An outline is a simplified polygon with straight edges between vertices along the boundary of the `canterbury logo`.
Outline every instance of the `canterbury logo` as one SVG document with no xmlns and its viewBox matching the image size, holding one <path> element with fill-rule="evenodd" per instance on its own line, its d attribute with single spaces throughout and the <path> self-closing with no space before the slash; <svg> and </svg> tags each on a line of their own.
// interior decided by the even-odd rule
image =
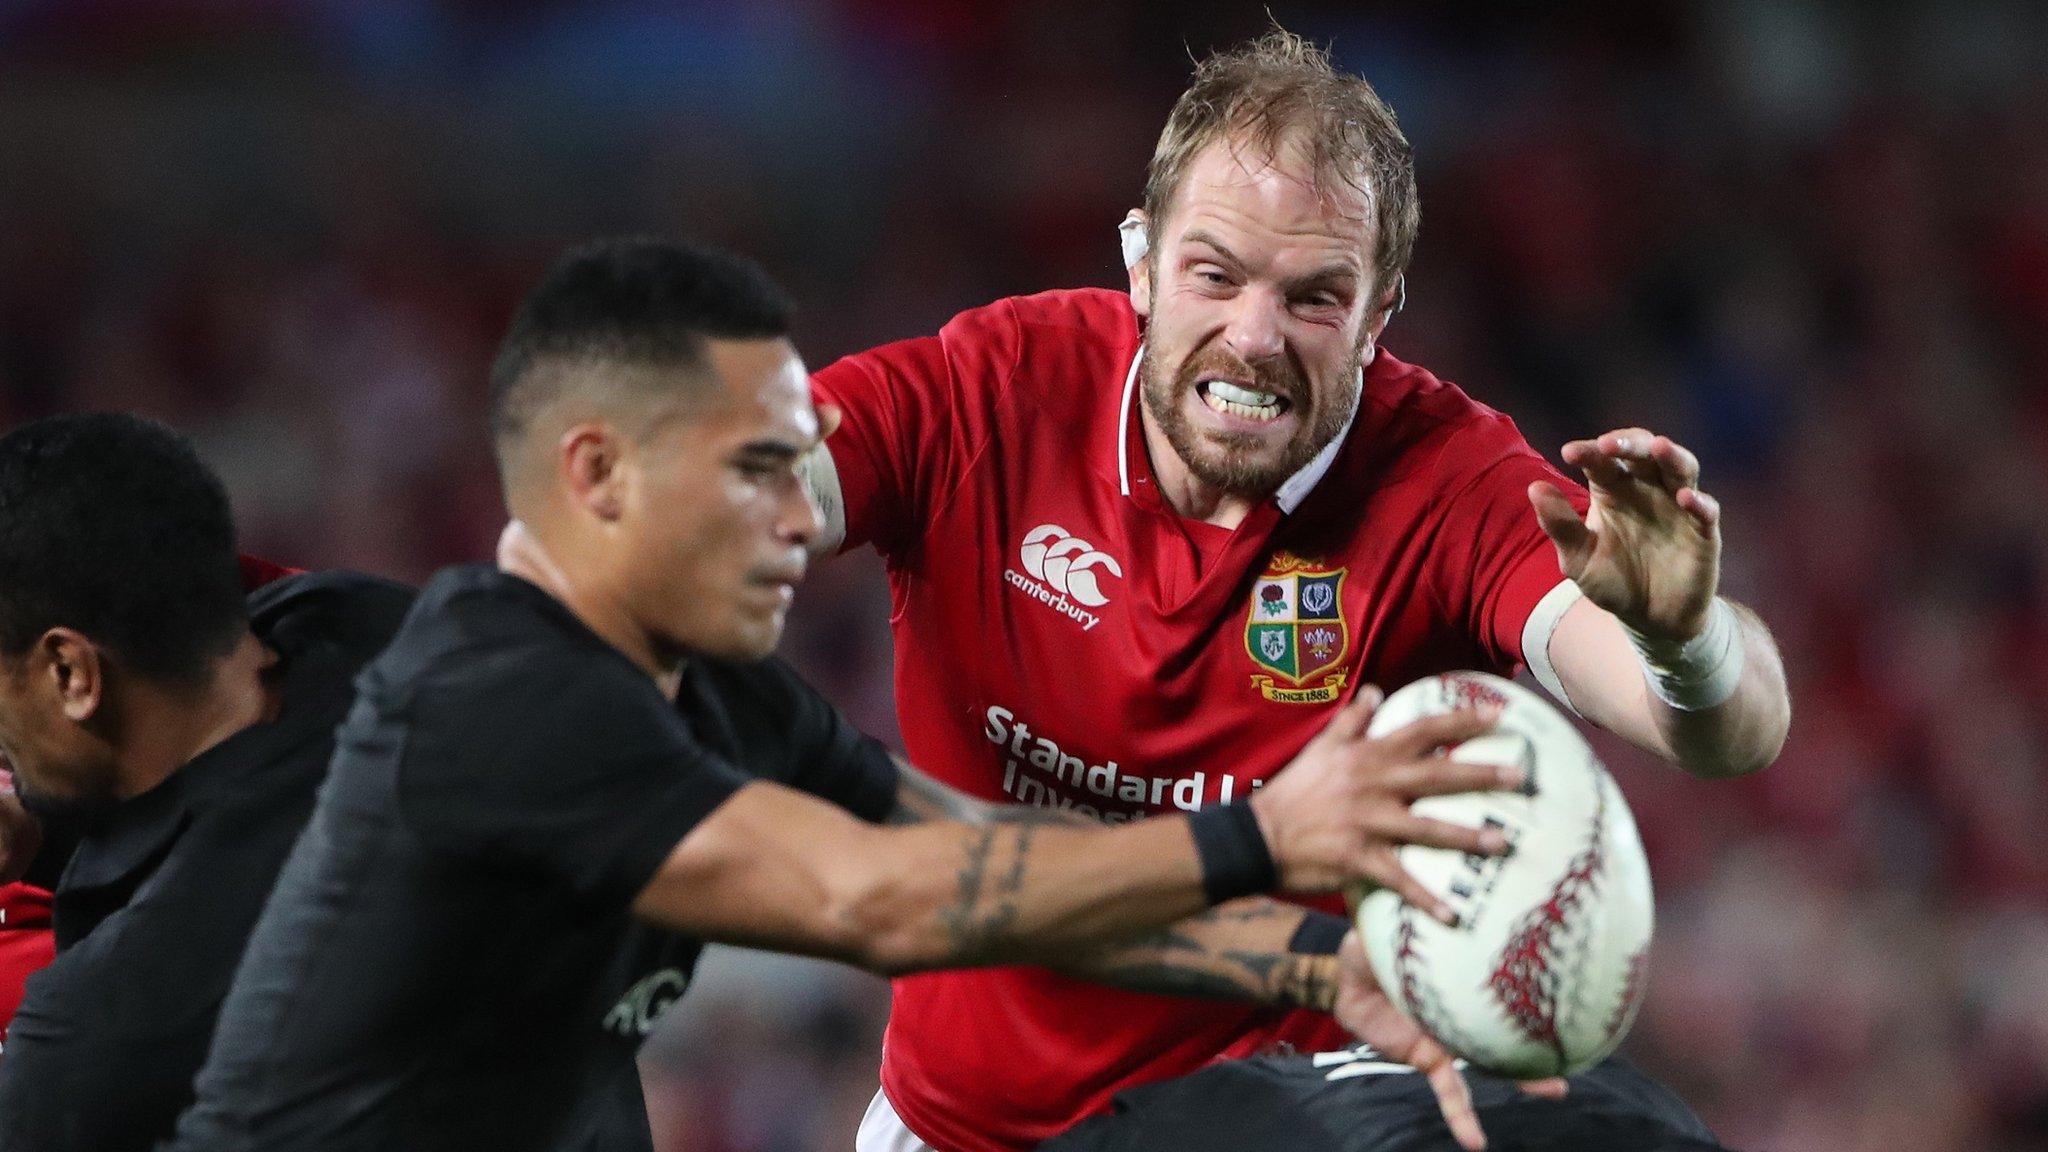
<svg viewBox="0 0 2048 1152">
<path fill-rule="evenodd" d="M 1082 605 L 1097 607 L 1105 605 L 1109 598 L 1101 589 L 1099 581 L 1102 572 L 1120 578 L 1123 574 L 1116 560 L 1087 541 L 1071 535 L 1060 525 L 1044 524 L 1030 530 L 1024 537 L 1019 554 L 1022 565 L 1031 576 Z"/>
</svg>

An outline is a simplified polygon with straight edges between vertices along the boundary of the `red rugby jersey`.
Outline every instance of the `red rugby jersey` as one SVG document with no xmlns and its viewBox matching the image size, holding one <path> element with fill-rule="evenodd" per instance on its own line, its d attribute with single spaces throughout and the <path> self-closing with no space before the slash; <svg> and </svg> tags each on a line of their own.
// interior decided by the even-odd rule
<svg viewBox="0 0 2048 1152">
<path fill-rule="evenodd" d="M 1366 370 L 1361 408 L 1341 442 L 1231 531 L 1181 518 L 1157 495 L 1133 392 L 1140 326 L 1124 294 L 1084 289 L 1008 299 L 957 316 L 938 336 L 893 344 L 837 362 L 814 377 L 817 398 L 842 406 L 846 421 L 829 442 L 844 491 L 849 547 L 872 543 L 887 558 L 892 584 L 898 706 L 910 758 L 949 784 L 990 800 L 1068 806 L 1112 822 L 1239 798 L 1285 764 L 1363 682 L 1393 687 L 1460 667 L 1512 672 L 1531 610 L 1561 581 L 1554 551 L 1538 527 L 1524 490 L 1537 477 L 1573 487 L 1529 448 L 1510 420 L 1383 351 Z M 1324 1015 L 1120 992 L 1024 966 L 918 975 L 896 981 L 881 1075 L 886 1093 L 910 1130 L 947 1152 L 1026 1149 L 1107 1104 L 1114 1092 L 1284 1041 L 1315 1050 L 1349 1041 Z"/>
<path fill-rule="evenodd" d="M 4 1032 L 19 1006 L 27 978 L 49 964 L 54 957 L 54 937 L 51 927 L 51 893 L 39 887 L 20 882 L 0 885 L 0 1041 L 4 1041 Z M 4 1058 L 4 1043 L 0 1043 L 0 1058 Z"/>
</svg>

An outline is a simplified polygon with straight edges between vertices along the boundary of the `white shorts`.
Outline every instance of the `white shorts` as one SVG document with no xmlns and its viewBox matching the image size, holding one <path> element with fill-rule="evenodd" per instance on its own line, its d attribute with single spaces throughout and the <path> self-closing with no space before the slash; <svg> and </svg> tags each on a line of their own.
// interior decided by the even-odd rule
<svg viewBox="0 0 2048 1152">
<path fill-rule="evenodd" d="M 906 1127 L 882 1091 L 878 1090 L 858 1128 L 855 1144 L 856 1152 L 937 1152 Z"/>
</svg>

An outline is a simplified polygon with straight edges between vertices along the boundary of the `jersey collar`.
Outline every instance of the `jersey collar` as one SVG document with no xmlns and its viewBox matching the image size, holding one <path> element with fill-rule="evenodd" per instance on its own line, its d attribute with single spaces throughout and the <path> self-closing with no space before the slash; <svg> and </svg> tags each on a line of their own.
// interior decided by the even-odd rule
<svg viewBox="0 0 2048 1152">
<path fill-rule="evenodd" d="M 1372 356 L 1359 369 L 1354 404 L 1338 433 L 1316 456 L 1279 486 L 1272 498 L 1283 514 L 1292 514 L 1314 489 L 1331 467 L 1347 439 L 1363 401 L 1364 371 L 1377 356 L 1376 345 Z M 1117 426 L 1117 449 L 1118 475 L 1121 495 L 1129 497 L 1131 493 L 1128 432 L 1144 348 L 1141 342 L 1128 369 Z"/>
</svg>

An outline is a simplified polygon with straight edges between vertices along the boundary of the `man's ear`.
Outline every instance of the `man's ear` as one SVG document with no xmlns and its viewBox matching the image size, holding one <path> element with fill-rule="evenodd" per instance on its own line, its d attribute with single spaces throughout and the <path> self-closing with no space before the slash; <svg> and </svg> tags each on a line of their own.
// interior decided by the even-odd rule
<svg viewBox="0 0 2048 1152">
<path fill-rule="evenodd" d="M 75 723 L 85 723 L 101 711 L 104 701 L 106 667 L 100 647 L 77 630 L 57 626 L 39 637 L 28 655 L 31 675 L 54 695 L 67 719 Z"/>
<path fill-rule="evenodd" d="M 606 522 L 617 520 L 625 507 L 624 490 L 627 480 L 624 466 L 625 444 L 615 430 L 603 423 L 582 423 L 567 429 L 558 442 L 556 464 L 572 501 Z"/>
<path fill-rule="evenodd" d="M 1141 319 L 1149 319 L 1152 292 L 1151 275 L 1154 262 L 1149 251 L 1148 234 L 1149 221 L 1143 209 L 1132 209 L 1118 226 L 1122 255 L 1129 279 L 1129 290 L 1134 310 Z"/>
<path fill-rule="evenodd" d="M 1391 319 L 1405 307 L 1406 298 L 1405 285 L 1405 275 L 1397 277 L 1395 282 L 1374 305 L 1374 317 L 1369 323 L 1369 342 L 1375 344 Z"/>
</svg>

